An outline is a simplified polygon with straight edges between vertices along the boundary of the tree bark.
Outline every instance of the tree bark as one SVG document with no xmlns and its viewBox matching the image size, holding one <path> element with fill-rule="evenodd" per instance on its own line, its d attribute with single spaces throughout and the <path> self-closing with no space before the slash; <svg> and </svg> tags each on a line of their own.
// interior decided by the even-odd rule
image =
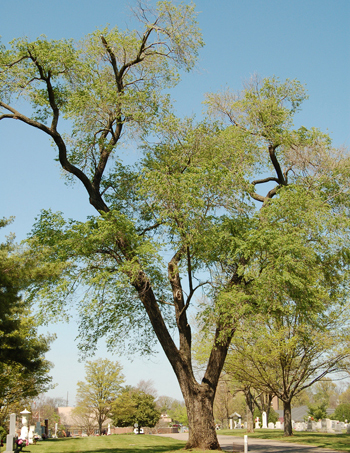
<svg viewBox="0 0 350 453">
<path fill-rule="evenodd" d="M 176 375 L 185 401 L 189 424 L 189 438 L 186 448 L 198 448 L 206 450 L 221 450 L 217 438 L 213 413 L 213 403 L 219 379 L 234 331 L 232 327 L 228 330 L 225 340 L 218 340 L 224 328 L 218 325 L 215 333 L 214 344 L 209 359 L 206 371 L 201 383 L 198 383 L 194 376 L 191 358 L 191 332 L 183 299 L 183 293 L 178 272 L 171 267 L 169 271 L 169 278 L 173 290 L 177 324 L 179 332 L 180 342 L 179 349 L 175 344 L 166 326 L 151 286 L 144 272 L 140 271 L 137 277 L 132 282 L 146 310 L 156 335 Z M 181 253 L 175 255 L 170 264 L 174 267 Z"/>
<path fill-rule="evenodd" d="M 284 436 L 291 436 L 293 435 L 292 426 L 291 407 L 291 401 L 289 400 L 285 401 L 283 401 L 284 407 Z"/>
<path fill-rule="evenodd" d="M 203 383 L 192 385 L 187 382 L 179 382 L 185 401 L 189 424 L 189 438 L 186 447 L 188 449 L 197 448 L 205 450 L 221 450 L 217 437 L 213 413 L 213 403 L 215 392 Z"/>
<path fill-rule="evenodd" d="M 245 399 L 246 397 L 247 411 L 247 432 L 250 433 L 254 433 L 254 417 L 255 401 L 249 387 L 248 387 L 244 389 Z"/>
</svg>

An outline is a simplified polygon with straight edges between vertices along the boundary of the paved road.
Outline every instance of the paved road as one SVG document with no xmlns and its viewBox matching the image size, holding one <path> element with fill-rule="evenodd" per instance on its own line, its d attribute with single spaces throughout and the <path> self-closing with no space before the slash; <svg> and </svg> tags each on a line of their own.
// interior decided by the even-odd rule
<svg viewBox="0 0 350 453">
<path fill-rule="evenodd" d="M 304 445 L 273 441 L 255 438 L 248 438 L 248 452 L 251 453 L 340 453 L 337 451 Z M 243 437 L 239 437 L 224 435 L 218 435 L 219 442 L 222 449 L 228 452 L 243 452 L 244 450 Z M 160 434 L 160 436 L 171 437 L 178 440 L 182 440 L 186 441 L 188 438 L 188 433 L 180 433 L 178 434 Z"/>
</svg>

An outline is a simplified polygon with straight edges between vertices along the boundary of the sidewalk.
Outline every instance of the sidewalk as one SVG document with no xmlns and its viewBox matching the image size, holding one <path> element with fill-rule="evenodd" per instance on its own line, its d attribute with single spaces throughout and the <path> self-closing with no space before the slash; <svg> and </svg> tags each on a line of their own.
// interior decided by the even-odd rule
<svg viewBox="0 0 350 453">
<path fill-rule="evenodd" d="M 248 438 L 248 452 L 251 453 L 339 453 L 340 451 L 331 450 L 307 445 L 293 444 L 295 443 L 280 442 L 255 438 Z M 224 451 L 231 452 L 244 452 L 244 438 L 240 437 L 221 435 L 218 434 L 218 439 L 221 447 Z M 159 436 L 170 437 L 179 440 L 187 441 L 188 437 L 188 433 L 180 433 L 176 434 L 159 434 Z"/>
</svg>

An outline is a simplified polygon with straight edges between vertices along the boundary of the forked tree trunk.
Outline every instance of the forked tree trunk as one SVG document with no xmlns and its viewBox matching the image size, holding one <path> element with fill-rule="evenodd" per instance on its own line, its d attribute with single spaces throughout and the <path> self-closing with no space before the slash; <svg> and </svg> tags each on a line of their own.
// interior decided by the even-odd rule
<svg viewBox="0 0 350 453">
<path fill-rule="evenodd" d="M 193 372 L 191 346 L 192 338 L 191 329 L 187 319 L 186 306 L 184 302 L 180 276 L 177 270 L 177 264 L 180 260 L 181 253 L 177 253 L 169 264 L 169 279 L 173 290 L 176 319 L 179 333 L 179 347 L 176 346 L 165 323 L 151 286 L 144 273 L 140 271 L 137 279 L 134 279 L 133 284 L 146 310 L 155 333 L 177 377 L 185 402 L 188 415 L 189 427 L 189 438 L 186 448 L 199 448 L 205 450 L 221 450 L 217 438 L 213 413 L 213 406 L 215 394 L 219 379 L 234 331 L 233 327 L 225 331 L 222 326 L 217 326 L 214 337 L 213 345 L 208 362 L 205 374 L 200 385 L 196 380 Z M 219 339 L 224 331 L 227 337 Z"/>
<path fill-rule="evenodd" d="M 291 407 L 291 402 L 290 400 L 288 401 L 283 401 L 284 407 L 284 436 L 291 436 L 293 435 L 292 426 Z"/>
</svg>

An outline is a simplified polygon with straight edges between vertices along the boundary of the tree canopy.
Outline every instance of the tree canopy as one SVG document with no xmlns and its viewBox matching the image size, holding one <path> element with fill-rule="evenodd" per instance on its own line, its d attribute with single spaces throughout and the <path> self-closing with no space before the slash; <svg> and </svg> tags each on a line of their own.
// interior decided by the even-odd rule
<svg viewBox="0 0 350 453">
<path fill-rule="evenodd" d="M 93 361 L 87 361 L 85 368 L 86 372 L 85 381 L 78 381 L 77 398 L 77 402 L 75 410 L 76 417 L 80 417 L 84 414 L 83 418 L 87 419 L 92 418 L 97 424 L 101 435 L 102 433 L 102 425 L 108 419 L 112 401 L 117 397 L 121 390 L 121 386 L 124 381 L 124 377 L 122 373 L 122 368 L 118 362 L 112 362 L 107 359 L 97 359 Z"/>
<path fill-rule="evenodd" d="M 49 375 L 52 364 L 44 358 L 44 354 L 49 351 L 54 336 L 50 335 L 46 336 L 38 333 L 38 323 L 31 311 L 30 305 L 23 297 L 23 293 L 33 280 L 35 272 L 31 269 L 36 263 L 29 259 L 25 250 L 21 250 L 14 242 L 14 238 L 10 235 L 5 242 L 0 244 L 0 426 L 5 426 L 9 413 L 28 400 L 51 388 L 52 379 Z M 11 220 L 1 219 L 0 228 L 9 224 Z"/>
<path fill-rule="evenodd" d="M 125 427 L 126 426 L 136 426 L 140 429 L 142 427 L 154 427 L 159 420 L 161 413 L 157 408 L 154 396 L 148 394 L 143 391 L 133 388 L 127 387 L 122 390 L 121 394 L 112 403 L 110 415 L 115 426 Z"/>
<path fill-rule="evenodd" d="M 340 150 L 334 149 L 328 136 L 317 129 L 294 128 L 293 118 L 306 98 L 305 88 L 296 80 L 281 81 L 274 77 L 249 82 L 239 94 L 227 92 L 207 95 L 208 114 L 202 122 L 175 118 L 167 91 L 178 79 L 179 70 L 193 68 L 202 42 L 193 5 L 174 6 L 170 1 L 161 1 L 154 16 L 145 8 L 139 9 L 140 30 L 123 32 L 115 28 L 98 30 L 77 44 L 70 40 L 52 41 L 43 36 L 32 42 L 21 38 L 0 50 L 0 120 L 18 120 L 40 130 L 51 138 L 58 152 L 57 157 L 67 177 L 79 180 L 86 189 L 89 201 L 98 213 L 86 222 L 66 221 L 60 214 L 44 211 L 34 227 L 30 244 L 35 256 L 50 275 L 45 284 L 33 288 L 34 293 L 52 314 L 62 313 L 79 284 L 85 285 L 79 301 L 81 347 L 86 353 L 92 352 L 99 338 L 106 337 L 109 348 L 151 351 L 155 338 L 159 341 L 177 376 L 186 404 L 190 430 L 188 447 L 218 448 L 212 409 L 216 389 L 230 343 L 242 317 L 258 312 L 288 312 L 290 305 L 310 318 L 334 301 L 344 303 L 348 282 L 348 210 L 349 158 Z M 206 292 L 208 303 L 197 307 L 204 324 L 214 331 L 213 343 L 203 380 L 197 382 L 192 363 L 192 330 L 188 314 L 198 293 Z M 138 137 L 141 141 L 139 161 L 134 165 L 123 163 L 119 154 L 122 145 Z M 32 107 L 19 112 L 14 103 L 17 97 L 30 102 Z"/>
<path fill-rule="evenodd" d="M 332 419 L 344 422 L 348 422 L 350 419 L 350 403 L 343 403 L 339 405 L 338 405 L 335 411 L 332 415 Z"/>
<path fill-rule="evenodd" d="M 293 398 L 306 388 L 321 380 L 330 373 L 343 371 L 346 366 L 346 360 L 349 356 L 349 342 L 347 328 L 349 314 L 344 312 L 344 307 L 337 306 L 332 313 L 328 305 L 327 313 L 323 312 L 320 316 L 314 315 L 312 320 L 306 318 L 306 315 L 297 315 L 292 311 L 290 315 L 270 316 L 263 318 L 255 317 L 245 324 L 243 332 L 236 335 L 232 350 L 228 355 L 225 370 L 238 380 L 248 383 L 254 388 L 278 397 L 284 403 L 285 434 L 289 436 L 292 431 L 291 420 L 291 405 Z"/>
</svg>

